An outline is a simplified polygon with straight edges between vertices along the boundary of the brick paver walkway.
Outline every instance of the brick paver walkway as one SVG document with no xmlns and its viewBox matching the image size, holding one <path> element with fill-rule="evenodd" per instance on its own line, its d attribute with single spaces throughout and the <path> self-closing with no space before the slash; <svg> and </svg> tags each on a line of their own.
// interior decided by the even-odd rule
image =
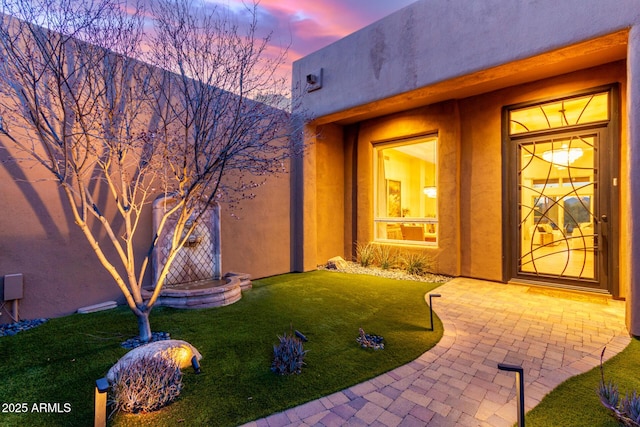
<svg viewBox="0 0 640 427">
<path fill-rule="evenodd" d="M 512 426 L 517 420 L 515 388 L 515 375 L 497 370 L 497 364 L 502 362 L 524 366 L 526 410 L 530 410 L 550 391 L 566 379 L 597 366 L 602 349 L 606 346 L 605 359 L 613 357 L 631 342 L 624 323 L 624 302 L 611 300 L 601 296 L 588 296 L 516 285 L 508 285 L 458 277 L 434 291 L 443 297 L 434 299 L 434 309 L 443 322 L 445 330 L 442 340 L 433 348 L 414 361 L 370 380 L 347 389 L 250 423 L 246 427 L 321 426 L 481 426 Z"/>
</svg>

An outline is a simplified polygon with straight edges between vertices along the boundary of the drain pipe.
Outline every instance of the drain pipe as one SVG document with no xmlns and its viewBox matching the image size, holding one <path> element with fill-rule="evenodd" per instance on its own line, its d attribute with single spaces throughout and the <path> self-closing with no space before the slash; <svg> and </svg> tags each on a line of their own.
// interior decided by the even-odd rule
<svg viewBox="0 0 640 427">
<path fill-rule="evenodd" d="M 518 427 L 525 427 L 524 398 L 524 385 L 523 370 L 522 366 L 512 365 L 501 363 L 498 364 L 498 369 L 503 371 L 512 372 L 516 372 L 516 393 L 517 397 Z"/>
</svg>

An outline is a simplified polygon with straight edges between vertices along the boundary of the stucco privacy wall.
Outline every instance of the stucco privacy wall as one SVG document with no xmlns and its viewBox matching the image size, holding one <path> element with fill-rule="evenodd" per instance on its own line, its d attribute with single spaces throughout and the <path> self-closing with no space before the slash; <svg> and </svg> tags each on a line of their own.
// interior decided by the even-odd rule
<svg viewBox="0 0 640 427">
<path fill-rule="evenodd" d="M 314 117 L 323 117 L 350 108 L 363 106 L 375 101 L 454 78 L 533 56 L 632 27 L 640 21 L 640 6 L 636 0 L 525 0 L 519 1 L 497 0 L 421 0 L 373 24 L 293 63 L 294 87 L 304 88 L 303 82 L 306 75 L 323 69 L 323 88 L 303 97 L 302 107 Z M 358 112 L 366 114 L 366 108 Z"/>
<path fill-rule="evenodd" d="M 22 157 L 8 146 L 0 145 L 0 205 L 2 209 L 0 216 L 0 291 L 5 274 L 23 273 L 24 277 L 24 297 L 19 304 L 20 318 L 52 317 L 69 314 L 81 307 L 109 300 L 122 301 L 121 294 L 115 283 L 100 264 L 85 238 L 74 223 L 66 206 L 63 193 L 47 174 L 42 174 L 39 168 L 22 161 L 18 163 L 9 159 Z M 241 203 L 239 209 L 231 210 L 224 203 L 221 217 L 222 239 L 222 271 L 237 271 L 249 273 L 256 278 L 291 271 L 289 215 L 290 175 L 285 175 L 268 178 L 265 185 L 255 190 L 256 198 Z M 141 221 L 135 248 L 139 256 L 147 252 L 151 238 L 151 207 Z M 97 201 L 105 203 L 107 219 L 112 216 L 114 207 L 105 188 L 96 188 Z M 4 309 L 0 309 L 0 323 L 10 322 L 10 302 Z M 109 247 L 108 239 L 102 233 L 102 247 Z"/>
<path fill-rule="evenodd" d="M 118 298 L 119 292 L 113 280 L 99 264 L 97 259 L 79 228 L 75 225 L 69 209 L 64 204 L 64 194 L 48 176 L 40 173 L 38 167 L 30 168 L 24 163 L 17 164 L 7 160 L 7 151 L 0 145 L 0 204 L 2 211 L 0 215 L 0 285 L 3 285 L 3 275 L 20 273 L 24 275 L 24 298 L 19 301 L 19 314 L 21 318 L 51 317 L 70 313 L 83 306 Z M 10 323 L 11 301 L 0 312 L 0 323 Z M 151 223 L 147 221 L 149 232 L 144 234 L 151 239 Z M 107 195 L 102 191 L 98 201 Z M 106 217 L 111 218 L 112 212 L 106 212 Z"/>
</svg>

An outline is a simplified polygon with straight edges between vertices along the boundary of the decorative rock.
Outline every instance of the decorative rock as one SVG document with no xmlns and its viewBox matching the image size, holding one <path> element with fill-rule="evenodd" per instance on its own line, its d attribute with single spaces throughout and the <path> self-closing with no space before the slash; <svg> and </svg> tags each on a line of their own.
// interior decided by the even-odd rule
<svg viewBox="0 0 640 427">
<path fill-rule="evenodd" d="M 3 324 L 0 325 L 0 337 L 5 336 L 11 336 L 15 335 L 20 332 L 28 330 L 38 326 L 46 322 L 48 320 L 43 318 L 28 320 L 23 320 L 15 323 Z"/>
<path fill-rule="evenodd" d="M 328 260 L 327 264 L 327 268 L 332 269 L 340 270 L 347 269 L 349 266 L 347 262 L 341 257 L 339 255 Z"/>
<path fill-rule="evenodd" d="M 362 348 L 372 348 L 375 350 L 384 349 L 384 345 L 383 340 L 385 339 L 381 336 L 370 334 L 366 334 L 362 328 L 359 328 L 359 336 L 355 339 Z"/>
<path fill-rule="evenodd" d="M 401 280 L 411 280 L 423 282 L 438 283 L 445 283 L 452 279 L 452 277 L 429 273 L 422 275 L 412 275 L 403 270 L 395 269 L 391 269 L 385 270 L 374 266 L 364 267 L 354 262 L 347 261 L 347 267 L 339 269 L 329 268 L 328 265 L 323 266 L 321 265 L 317 268 L 322 269 L 346 273 L 365 274 L 376 276 Z"/>
<path fill-rule="evenodd" d="M 187 342 L 180 340 L 163 340 L 149 343 L 138 347 L 130 351 L 121 358 L 109 370 L 106 376 L 107 380 L 111 383 L 114 381 L 116 372 L 120 370 L 139 359 L 146 356 L 157 357 L 162 357 L 174 360 L 181 369 L 192 365 L 191 359 L 195 356 L 197 361 L 201 360 L 202 356 L 197 349 Z"/>
</svg>

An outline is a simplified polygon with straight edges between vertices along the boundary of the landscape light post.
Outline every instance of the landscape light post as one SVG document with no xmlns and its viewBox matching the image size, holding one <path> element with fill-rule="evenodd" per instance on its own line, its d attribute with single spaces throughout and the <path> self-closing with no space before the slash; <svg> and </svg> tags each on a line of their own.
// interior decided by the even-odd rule
<svg viewBox="0 0 640 427">
<path fill-rule="evenodd" d="M 435 297 L 441 297 L 441 295 L 439 294 L 429 294 L 429 298 L 430 318 L 430 330 L 433 331 L 434 329 L 433 317 L 433 313 L 432 298 Z"/>
<path fill-rule="evenodd" d="M 516 393 L 517 397 L 518 427 L 525 427 L 524 404 L 524 385 L 523 370 L 522 366 L 512 365 L 507 364 L 499 363 L 497 368 L 500 370 L 516 373 Z"/>
<path fill-rule="evenodd" d="M 105 377 L 96 380 L 95 395 L 94 422 L 94 427 L 106 427 L 106 416 L 107 396 L 107 392 L 109 388 L 109 383 Z"/>
</svg>

